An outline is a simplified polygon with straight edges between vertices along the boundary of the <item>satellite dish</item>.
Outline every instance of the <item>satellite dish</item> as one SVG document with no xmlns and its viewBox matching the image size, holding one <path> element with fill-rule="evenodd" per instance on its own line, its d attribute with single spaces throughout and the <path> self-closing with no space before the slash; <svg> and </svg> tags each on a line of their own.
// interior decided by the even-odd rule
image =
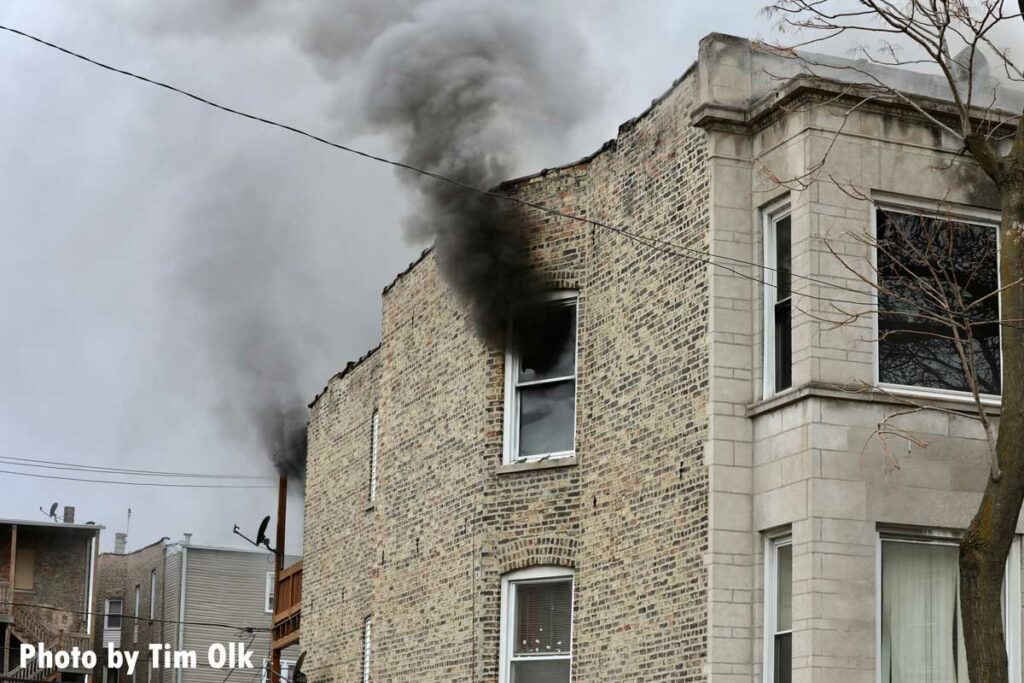
<svg viewBox="0 0 1024 683">
<path fill-rule="evenodd" d="M 54 502 L 51 506 L 48 514 L 51 518 L 56 519 L 56 513 L 58 506 L 58 502 Z"/>
<path fill-rule="evenodd" d="M 305 683 L 306 679 L 306 675 L 302 671 L 302 666 L 306 655 L 306 651 L 302 651 L 296 661 L 291 671 L 291 683 Z"/>
<path fill-rule="evenodd" d="M 270 521 L 270 516 L 266 516 L 261 523 L 258 530 L 256 541 L 256 545 L 265 545 L 269 542 L 266 536 L 266 531 Z"/>
</svg>

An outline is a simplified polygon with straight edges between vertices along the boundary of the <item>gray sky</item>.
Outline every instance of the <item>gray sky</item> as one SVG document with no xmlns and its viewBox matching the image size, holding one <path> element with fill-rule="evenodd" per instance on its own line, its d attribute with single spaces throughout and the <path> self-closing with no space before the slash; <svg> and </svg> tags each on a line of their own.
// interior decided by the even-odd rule
<svg viewBox="0 0 1024 683">
<path fill-rule="evenodd" d="M 202 340 L 233 320 L 210 315 L 210 306 L 237 305 L 244 333 L 253 340 L 247 363 L 273 356 L 278 343 L 290 344 L 296 361 L 281 365 L 307 403 L 335 371 L 378 342 L 381 289 L 426 246 L 408 242 L 401 227 L 411 202 L 392 170 L 104 71 L 11 35 L 0 36 L 0 94 L 6 148 L 0 158 L 0 200 L 5 208 L 0 235 L 0 455 L 139 469 L 275 475 L 234 400 L 248 388 L 223 380 L 224 357 Z M 352 80 L 360 62 L 332 63 L 316 51 L 331 45 L 332 30 L 352 32 L 351 15 L 337 17 L 337 27 L 319 16 L 316 36 L 302 22 L 308 5 L 284 3 L 240 14 L 237 0 L 207 2 L 202 16 L 159 2 L 4 0 L 0 21 L 100 59 L 178 85 L 235 107 L 293 124 L 370 151 L 398 155 L 387 138 L 367 132 L 347 110 Z M 519 173 L 572 160 L 593 150 L 670 85 L 695 60 L 698 38 L 713 31 L 755 36 L 764 32 L 757 0 L 716 3 L 681 0 L 536 0 L 533 11 L 546 20 L 553 5 L 580 14 L 573 21 L 584 36 L 602 100 L 559 148 L 547 148 L 519 161 Z M 262 516 L 274 512 L 275 491 L 173 489 L 66 482 L 0 474 L 6 494 L 0 502 L 0 517 L 42 518 L 37 509 L 54 501 L 77 506 L 79 520 L 105 524 L 104 550 L 112 546 L 113 531 L 123 530 L 131 502 L 130 547 L 191 531 L 197 543 L 234 544 L 233 523 L 252 531 Z M 290 548 L 301 542 L 298 498 L 291 505 Z M 79 472 L 31 470 L 0 463 L 0 469 L 79 477 Z"/>
</svg>

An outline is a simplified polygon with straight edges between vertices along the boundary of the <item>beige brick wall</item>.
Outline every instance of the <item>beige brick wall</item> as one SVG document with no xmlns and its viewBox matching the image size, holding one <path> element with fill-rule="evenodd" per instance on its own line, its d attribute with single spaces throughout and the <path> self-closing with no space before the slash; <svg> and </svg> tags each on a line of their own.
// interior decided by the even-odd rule
<svg viewBox="0 0 1024 683">
<path fill-rule="evenodd" d="M 703 462 L 708 410 L 707 269 L 703 261 L 664 254 L 599 229 L 561 219 L 537 217 L 530 244 L 552 288 L 579 290 L 579 350 L 576 460 L 564 467 L 511 472 L 502 468 L 504 354 L 480 343 L 469 328 L 465 310 L 444 285 L 430 254 L 385 291 L 381 348 L 332 380 L 313 406 L 306 498 L 302 644 L 311 681 L 356 680 L 361 669 L 363 619 L 373 615 L 372 673 L 380 681 L 497 681 L 499 664 L 500 582 L 504 573 L 540 563 L 575 568 L 574 676 L 581 681 L 703 681 L 706 654 L 708 477 Z M 705 133 L 688 125 L 697 83 L 691 73 L 647 114 L 622 128 L 616 140 L 591 160 L 514 183 L 509 190 L 555 208 L 596 218 L 685 248 L 707 250 L 709 184 Z M 367 510 L 371 416 L 375 408 L 380 414 L 379 488 L 375 507 Z"/>
</svg>

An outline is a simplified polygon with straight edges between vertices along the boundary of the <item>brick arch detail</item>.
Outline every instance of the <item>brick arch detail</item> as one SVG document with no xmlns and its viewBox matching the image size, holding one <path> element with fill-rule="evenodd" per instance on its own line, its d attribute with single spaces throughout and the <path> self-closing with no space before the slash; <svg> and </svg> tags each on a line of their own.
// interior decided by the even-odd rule
<svg viewBox="0 0 1024 683">
<path fill-rule="evenodd" d="M 499 544 L 495 549 L 494 555 L 496 568 L 501 575 L 523 569 L 539 566 L 556 566 L 576 569 L 577 540 L 565 537 L 547 536 L 538 536 L 518 539 Z"/>
</svg>

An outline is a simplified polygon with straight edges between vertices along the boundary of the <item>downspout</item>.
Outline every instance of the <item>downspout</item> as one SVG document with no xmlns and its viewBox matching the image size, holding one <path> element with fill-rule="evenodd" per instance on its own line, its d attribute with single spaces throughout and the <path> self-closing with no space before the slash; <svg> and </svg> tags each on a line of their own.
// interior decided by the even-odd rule
<svg viewBox="0 0 1024 683">
<path fill-rule="evenodd" d="M 179 589 L 180 593 L 178 620 L 178 638 L 177 651 L 183 651 L 185 618 L 186 591 L 187 571 L 187 554 L 188 546 L 183 544 L 182 547 L 182 557 L 181 576 Z M 182 683 L 183 677 L 183 668 L 177 668 L 177 683 Z"/>
<path fill-rule="evenodd" d="M 93 621 L 95 617 L 94 603 L 95 577 L 95 571 L 98 552 L 99 529 L 93 535 L 89 542 L 88 549 L 87 567 L 88 585 L 85 610 L 86 614 L 86 635 L 92 636 L 92 631 Z M 86 683 L 92 683 L 95 679 L 95 673 L 91 672 L 86 675 L 85 679 Z"/>
<path fill-rule="evenodd" d="M 88 572 L 88 586 L 85 611 L 87 615 L 86 634 L 91 636 L 93 632 L 93 623 L 95 616 L 94 611 L 95 572 L 96 560 L 98 553 L 98 545 L 99 531 L 96 531 L 89 543 Z"/>
</svg>

